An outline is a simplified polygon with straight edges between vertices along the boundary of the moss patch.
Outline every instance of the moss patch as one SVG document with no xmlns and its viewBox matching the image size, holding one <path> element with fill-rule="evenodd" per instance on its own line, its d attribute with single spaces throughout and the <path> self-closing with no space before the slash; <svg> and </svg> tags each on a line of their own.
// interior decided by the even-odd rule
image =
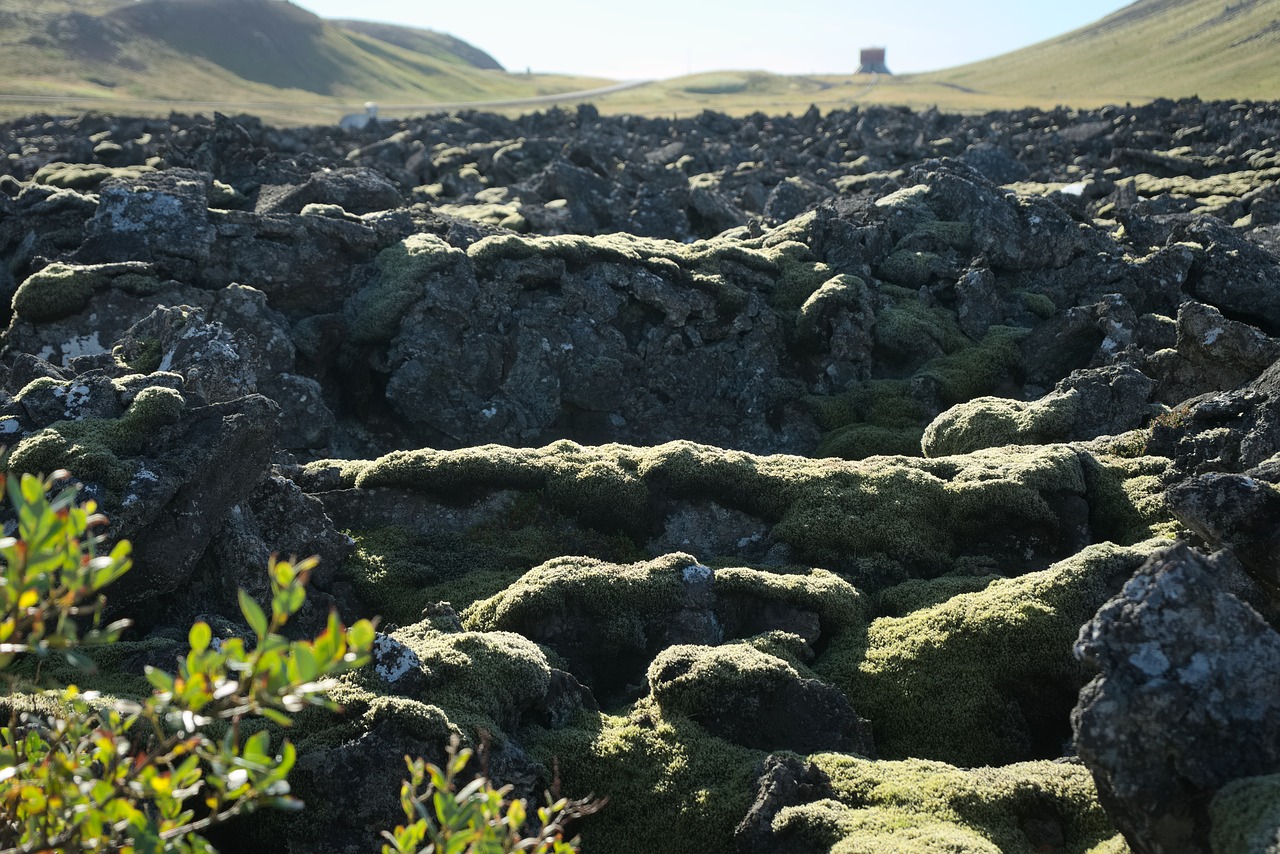
<svg viewBox="0 0 1280 854">
<path fill-rule="evenodd" d="M 783 835 L 840 854 L 879 854 L 885 852 L 948 851 L 957 854 L 1028 854 L 1045 850 L 1083 852 L 1115 836 L 1115 831 L 1096 800 L 1096 791 L 1088 771 L 1084 767 L 1043 762 L 967 770 L 927 761 L 874 762 L 837 754 L 819 754 L 811 760 L 829 776 L 837 797 L 782 810 L 774 826 Z"/>
<path fill-rule="evenodd" d="M 792 547 L 797 561 L 841 570 L 857 587 L 872 590 L 913 577 L 931 577 L 951 571 L 957 560 L 1031 550 L 1033 563 L 1066 555 L 1059 500 L 1069 494 L 1092 502 L 1092 489 L 1106 487 L 1109 506 L 1097 518 L 1114 529 L 1120 527 L 1119 516 L 1134 511 L 1124 506 L 1123 471 L 1088 483 L 1083 469 L 1091 454 L 1073 446 L 1013 447 L 933 460 L 879 457 L 852 463 L 781 456 L 761 457 L 678 441 L 647 449 L 615 445 L 586 448 L 567 441 L 534 450 L 489 446 L 456 451 L 395 452 L 374 462 L 338 464 L 346 485 L 416 490 L 457 502 L 506 488 L 536 495 L 538 501 L 597 530 L 643 542 L 661 523 L 662 499 L 705 499 L 745 512 L 772 524 L 772 537 Z"/>
<path fill-rule="evenodd" d="M 46 474 L 64 467 L 83 480 L 103 484 L 112 500 L 118 500 L 136 471 L 136 464 L 130 459 L 153 451 L 162 445 L 166 433 L 180 421 L 187 403 L 180 392 L 167 387 L 151 386 L 138 392 L 128 410 L 118 419 L 90 418 L 58 422 L 23 439 L 13 450 L 8 462 L 12 471 Z M 72 383 L 60 384 L 70 388 Z"/>
<path fill-rule="evenodd" d="M 377 255 L 378 278 L 374 285 L 360 292 L 354 300 L 356 316 L 351 331 L 352 340 L 357 343 L 386 343 L 394 337 L 405 314 L 424 294 L 424 279 L 431 274 L 448 269 L 465 257 L 463 252 L 450 246 L 437 236 L 426 234 L 414 234 Z"/>
<path fill-rule="evenodd" d="M 1280 849 L 1280 774 L 1235 780 L 1218 791 L 1209 807 L 1212 822 L 1211 843 L 1214 854 L 1270 854 Z"/>
<path fill-rule="evenodd" d="M 37 323 L 57 320 L 77 313 L 85 308 L 96 289 L 106 285 L 111 278 L 99 268 L 61 263 L 54 263 L 28 277 L 19 287 L 13 298 L 13 310 L 20 318 Z"/>
<path fill-rule="evenodd" d="M 752 798 L 751 786 L 756 765 L 765 755 L 709 735 L 689 719 L 677 714 L 666 714 L 650 700 L 642 700 L 626 715 L 582 714 L 573 726 L 559 731 L 530 731 L 534 756 L 549 766 L 554 762 L 560 768 L 565 795 L 574 796 L 594 795 L 609 797 L 609 806 L 582 826 L 584 854 L 629 851 L 660 851 L 672 854 L 704 854 L 731 851 L 733 830 L 745 815 Z"/>
<path fill-rule="evenodd" d="M 1086 677 L 1071 651 L 1081 624 L 1088 620 L 1161 541 L 1153 541 L 1126 548 L 1109 544 L 1094 545 L 1044 571 L 992 582 L 980 591 L 956 595 L 936 605 L 873 621 L 865 632 L 848 632 L 834 642 L 814 669 L 845 691 L 855 708 L 875 722 L 877 747 L 885 758 L 928 757 L 967 766 L 1004 763 L 1040 756 L 1061 756 L 1063 740 L 1069 736 L 1068 714 Z"/>
<path fill-rule="evenodd" d="M 118 167 L 109 167 L 98 164 L 77 164 L 61 162 L 51 162 L 38 169 L 32 180 L 38 184 L 73 190 L 96 190 L 104 181 L 117 178 L 129 180 L 135 180 L 143 175 L 157 171 L 153 167 L 145 165 Z"/>
<path fill-rule="evenodd" d="M 459 533 L 439 532 L 423 536 L 397 527 L 349 532 L 356 541 L 356 550 L 340 570 L 374 612 L 399 625 L 416 623 L 424 607 L 446 600 L 461 610 L 481 599 L 490 598 L 518 580 L 527 570 L 567 551 L 593 554 L 609 560 L 636 560 L 643 556 L 629 539 L 581 528 L 563 515 L 535 505 L 514 507 L 509 517 L 494 524 L 481 525 Z"/>
<path fill-rule="evenodd" d="M 1030 445 L 1060 442 L 1069 439 L 1079 408 L 1078 393 L 1073 391 L 1066 394 L 1053 394 L 1039 400 L 1029 402 L 997 397 L 980 397 L 954 406 L 936 418 L 925 430 L 922 439 L 922 447 L 926 456 L 941 456 L 967 453 L 981 449 L 1013 444 Z"/>
</svg>

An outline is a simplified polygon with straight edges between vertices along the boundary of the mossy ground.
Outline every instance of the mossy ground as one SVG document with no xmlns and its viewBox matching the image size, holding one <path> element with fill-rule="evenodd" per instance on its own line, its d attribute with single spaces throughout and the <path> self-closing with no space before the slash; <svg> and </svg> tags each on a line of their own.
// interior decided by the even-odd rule
<svg viewBox="0 0 1280 854">
<path fill-rule="evenodd" d="M 840 854 L 879 854 L 885 852 L 945 851 L 960 854 L 1025 854 L 1044 850 L 1086 852 L 1116 835 L 1099 804 L 1089 772 L 1080 766 L 1041 762 L 965 770 L 941 763 L 916 760 L 874 762 L 837 754 L 819 754 L 811 760 L 829 776 L 836 798 L 784 809 L 774 824 L 785 835 Z"/>
<path fill-rule="evenodd" d="M 876 742 L 881 755 L 888 758 L 929 757 L 967 766 L 1002 764 L 1035 756 L 1058 757 L 1069 734 L 1067 716 L 1086 677 L 1070 651 L 1080 627 L 1118 588 L 1162 540 L 1124 547 L 1107 544 L 1092 546 L 1046 570 L 1010 579 L 957 580 L 949 577 L 919 584 L 905 596 L 890 591 L 884 601 L 902 615 L 883 617 L 837 638 L 814 669 L 845 691 L 858 712 L 876 722 Z M 958 593 L 967 583 L 979 589 Z"/>
<path fill-rule="evenodd" d="M 677 714 L 668 715 L 648 699 L 619 714 L 582 713 L 567 729 L 528 731 L 534 755 L 545 764 L 559 767 L 565 794 L 579 796 L 590 793 L 609 798 L 610 805 L 584 827 L 583 841 L 586 854 L 625 851 L 658 851 L 687 854 L 732 850 L 732 832 L 745 814 L 752 798 L 751 786 L 755 768 L 765 755 L 710 735 L 687 718 Z"/>
</svg>

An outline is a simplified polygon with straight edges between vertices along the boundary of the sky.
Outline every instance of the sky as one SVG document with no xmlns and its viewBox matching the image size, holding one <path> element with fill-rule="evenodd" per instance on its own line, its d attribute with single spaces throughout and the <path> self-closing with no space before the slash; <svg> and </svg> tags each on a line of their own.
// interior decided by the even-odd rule
<svg viewBox="0 0 1280 854">
<path fill-rule="evenodd" d="M 886 46 L 888 67 L 895 73 L 935 70 L 994 56 L 1085 25 L 1128 4 L 1125 0 L 880 0 L 647 0 L 643 3 L 606 3 L 601 0 L 492 0 L 440 2 L 418 0 L 292 0 L 297 5 L 327 18 L 355 18 L 414 26 L 449 33 L 487 51 L 510 71 L 560 72 L 622 80 L 664 78 L 715 70 L 764 70 L 786 74 L 849 73 L 857 67 L 859 47 Z"/>
</svg>

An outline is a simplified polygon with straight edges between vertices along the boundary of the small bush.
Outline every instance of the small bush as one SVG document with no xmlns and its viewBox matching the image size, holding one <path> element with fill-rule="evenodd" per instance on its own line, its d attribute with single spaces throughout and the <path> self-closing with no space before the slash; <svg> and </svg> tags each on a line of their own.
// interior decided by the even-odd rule
<svg viewBox="0 0 1280 854">
<path fill-rule="evenodd" d="M 516 851 L 537 854 L 570 854 L 577 851 L 578 840 L 565 841 L 566 823 L 591 814 L 603 807 L 604 801 L 559 799 L 537 810 L 538 827 L 530 836 L 524 830 L 529 821 L 526 801 L 509 798 L 510 787 L 496 788 L 484 777 L 478 777 L 459 789 L 456 780 L 472 759 L 472 750 L 459 750 L 456 737 L 444 768 L 416 759 L 405 758 L 411 775 L 401 788 L 401 801 L 407 824 L 382 833 L 389 843 L 382 846 L 382 854 L 509 854 Z"/>
<path fill-rule="evenodd" d="M 265 729 L 242 739 L 241 723 L 257 715 L 288 727 L 292 714 L 309 705 L 334 706 L 326 697 L 333 676 L 366 664 L 374 636 L 374 624 L 363 620 L 346 629 L 331 612 L 327 628 L 313 640 L 289 642 L 278 632 L 305 602 L 305 584 L 316 561 L 271 561 L 271 615 L 242 591 L 239 605 L 257 641 L 250 650 L 240 638 L 214 643 L 209 625 L 198 621 L 189 631 L 190 651 L 171 674 L 152 667 L 146 671 L 155 692 L 140 703 L 108 698 L 69 685 L 55 699 L 35 694 L 40 660 L 58 654 L 86 672 L 94 666 L 79 648 L 117 641 L 128 620 L 101 627 L 102 589 L 130 569 L 130 546 L 122 540 L 106 555 L 96 554 L 103 537 L 93 532 L 106 523 L 92 501 L 78 505 L 74 487 L 50 495 L 66 471 L 47 478 L 3 476 L 17 522 L 16 535 L 0 540 L 4 566 L 0 584 L 0 668 L 6 680 L 11 719 L 0 730 L 0 848 L 17 851 L 108 850 L 207 852 L 214 850 L 201 834 L 214 825 L 259 807 L 300 808 L 286 781 L 296 753 L 287 738 L 273 751 Z M 27 678 L 7 671 L 24 657 L 36 659 L 35 675 Z M 222 735 L 213 735 L 215 722 L 222 722 Z"/>
</svg>

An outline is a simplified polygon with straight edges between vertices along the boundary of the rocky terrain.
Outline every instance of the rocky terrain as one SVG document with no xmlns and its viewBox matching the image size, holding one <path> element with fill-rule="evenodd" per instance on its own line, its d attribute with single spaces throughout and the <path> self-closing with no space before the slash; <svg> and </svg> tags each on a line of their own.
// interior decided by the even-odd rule
<svg viewBox="0 0 1280 854">
<path fill-rule="evenodd" d="M 403 754 L 440 758 L 452 734 L 486 748 L 488 773 L 520 792 L 608 796 L 609 805 L 581 825 L 586 852 L 1257 852 L 1277 850 L 1280 808 L 1280 104 L 1187 101 L 1123 108 L 965 116 L 876 108 L 794 117 L 603 118 L 590 108 L 510 119 L 474 112 L 352 130 L 270 128 L 251 118 L 34 117 L 0 126 L 0 287 L 8 313 L 0 378 L 0 425 L 13 471 L 72 470 L 136 549 L 136 568 L 109 591 L 112 608 L 138 621 L 130 638 L 98 654 L 106 691 L 146 691 L 141 669 L 185 653 L 186 626 L 201 617 L 224 637 L 241 635 L 235 589 L 265 596 L 269 553 L 321 556 L 301 632 L 336 606 L 345 618 L 381 615 L 376 665 L 341 681 L 341 713 L 306 712 L 293 736 L 303 751 L 292 778 L 307 811 L 256 815 L 221 832 L 223 850 L 368 851 L 398 816 Z"/>
</svg>

